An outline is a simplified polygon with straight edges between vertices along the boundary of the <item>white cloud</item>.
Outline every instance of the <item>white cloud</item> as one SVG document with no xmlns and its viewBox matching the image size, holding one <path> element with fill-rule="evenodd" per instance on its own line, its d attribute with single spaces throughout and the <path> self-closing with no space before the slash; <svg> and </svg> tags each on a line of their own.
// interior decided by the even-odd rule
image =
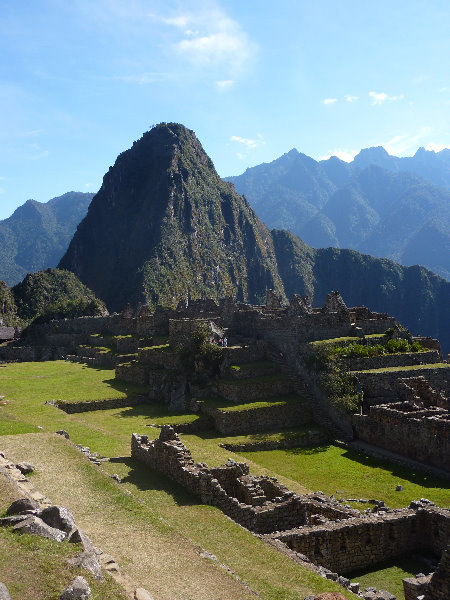
<svg viewBox="0 0 450 600">
<path fill-rule="evenodd" d="M 439 152 L 444 149 L 449 149 L 450 145 L 441 144 L 437 144 L 433 142 L 429 142 L 425 147 L 426 150 L 430 151 Z"/>
<path fill-rule="evenodd" d="M 380 105 L 387 101 L 396 101 L 403 100 L 405 95 L 401 94 L 397 96 L 387 96 L 389 95 L 383 92 L 379 93 L 372 91 L 368 94 L 372 99 L 372 104 L 375 105 Z"/>
<path fill-rule="evenodd" d="M 174 43 L 173 47 L 178 54 L 195 66 L 204 68 L 210 66 L 215 67 L 220 66 L 233 73 L 240 72 L 256 51 L 256 46 L 248 37 L 238 22 L 227 16 L 221 8 L 213 3 L 209 3 L 207 9 L 194 12 L 183 12 L 168 16 L 155 17 L 166 25 L 174 27 L 182 32 L 183 39 Z"/>
<path fill-rule="evenodd" d="M 380 144 L 386 149 L 389 154 L 399 156 L 415 152 L 422 139 L 430 133 L 429 128 L 424 127 L 415 135 L 404 134 L 398 135 L 386 142 Z"/>
<path fill-rule="evenodd" d="M 358 96 L 350 95 L 345 95 L 345 101 L 350 103 L 353 102 L 357 101 L 359 98 Z"/>
<path fill-rule="evenodd" d="M 324 160 L 328 160 L 331 156 L 335 156 L 340 159 L 346 162 L 351 162 L 358 152 L 359 151 L 353 150 L 348 150 L 339 149 L 331 151 L 326 155 L 318 157 L 318 161 Z"/>
<path fill-rule="evenodd" d="M 327 98 L 322 101 L 322 104 L 326 105 L 330 105 L 335 103 L 339 101 L 338 100 L 337 98 Z"/>
<path fill-rule="evenodd" d="M 221 91 L 225 91 L 225 90 L 230 88 L 233 87 L 234 83 L 234 81 L 232 80 L 218 80 L 220 81 L 216 81 L 216 87 Z"/>
<path fill-rule="evenodd" d="M 262 134 L 258 134 L 256 139 L 245 138 L 238 136 L 231 136 L 230 140 L 241 144 L 245 146 L 247 150 L 253 149 L 265 144 L 264 138 L 263 138 Z"/>
<path fill-rule="evenodd" d="M 236 155 L 240 160 L 241 158 L 241 160 L 245 158 L 245 155 L 243 153 L 239 152 L 237 152 Z"/>
</svg>

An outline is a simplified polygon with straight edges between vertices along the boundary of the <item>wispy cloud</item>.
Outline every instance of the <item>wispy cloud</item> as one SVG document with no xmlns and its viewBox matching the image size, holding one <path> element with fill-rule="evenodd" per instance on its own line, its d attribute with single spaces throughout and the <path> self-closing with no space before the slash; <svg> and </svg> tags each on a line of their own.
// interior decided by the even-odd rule
<svg viewBox="0 0 450 600">
<path fill-rule="evenodd" d="M 425 147 L 425 149 L 430 151 L 439 152 L 442 150 L 446 149 L 450 149 L 450 145 L 441 144 L 437 144 L 433 142 L 429 142 Z"/>
<path fill-rule="evenodd" d="M 335 103 L 339 101 L 338 100 L 337 98 L 327 98 L 323 100 L 322 99 L 322 104 L 326 105 L 330 105 Z"/>
<path fill-rule="evenodd" d="M 231 136 L 230 140 L 241 144 L 245 146 L 247 150 L 256 148 L 265 144 L 265 142 L 262 134 L 258 134 L 256 139 L 245 138 L 238 136 Z"/>
<path fill-rule="evenodd" d="M 381 144 L 390 154 L 399 156 L 415 151 L 423 138 L 429 134 L 430 130 L 424 127 L 415 135 L 404 134 L 398 135 L 387 141 Z"/>
<path fill-rule="evenodd" d="M 0 195 L 6 193 L 6 190 L 4 188 L 0 187 Z"/>
<path fill-rule="evenodd" d="M 372 105 L 381 105 L 387 101 L 397 101 L 405 99 L 403 94 L 391 96 L 390 97 L 387 93 L 383 92 L 378 93 L 371 90 L 368 95 L 372 100 Z"/>
<path fill-rule="evenodd" d="M 236 73 L 243 69 L 248 61 L 256 53 L 256 44 L 251 41 L 238 22 L 229 17 L 218 5 L 210 4 L 207 10 L 192 12 L 182 12 L 168 16 L 159 17 L 160 21 L 167 25 L 179 29 L 183 38 L 174 44 L 175 51 L 188 62 L 198 67 L 219 66 L 230 72 Z"/>
<path fill-rule="evenodd" d="M 219 90 L 220 91 L 224 91 L 231 88 L 234 85 L 234 81 L 230 79 L 228 80 L 222 80 L 216 81 L 216 86 Z"/>
<path fill-rule="evenodd" d="M 331 156 L 335 156 L 340 159 L 346 162 L 351 162 L 358 152 L 358 151 L 354 150 L 350 150 L 339 149 L 328 152 L 329 153 L 323 156 L 318 157 L 318 160 L 328 160 Z"/>
<path fill-rule="evenodd" d="M 345 101 L 349 103 L 357 101 L 359 98 L 358 96 L 350 95 L 345 95 Z"/>
</svg>

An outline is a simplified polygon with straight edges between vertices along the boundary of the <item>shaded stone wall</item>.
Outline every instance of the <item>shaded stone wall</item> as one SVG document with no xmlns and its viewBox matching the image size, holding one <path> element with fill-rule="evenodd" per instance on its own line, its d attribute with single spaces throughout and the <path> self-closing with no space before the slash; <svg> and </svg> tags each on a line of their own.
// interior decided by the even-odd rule
<svg viewBox="0 0 450 600">
<path fill-rule="evenodd" d="M 372 357 L 352 358 L 345 359 L 346 367 L 352 371 L 360 371 L 375 369 L 423 364 L 439 363 L 441 360 L 438 351 L 434 350 L 424 352 L 413 352 L 398 354 L 390 354 Z"/>
<path fill-rule="evenodd" d="M 299 402 L 290 402 L 284 405 L 278 405 L 260 408 L 256 411 L 252 410 L 228 411 L 221 411 L 203 404 L 201 411 L 213 419 L 215 429 L 220 433 L 224 435 L 235 435 L 266 431 L 274 429 L 279 429 L 290 428 L 308 424 L 312 422 L 312 412 L 310 407 L 299 398 Z"/>
<path fill-rule="evenodd" d="M 450 597 L 450 547 L 449 545 L 445 551 L 444 551 L 440 562 L 436 571 L 432 576 L 428 587 L 425 594 L 425 600 L 448 600 Z"/>
<path fill-rule="evenodd" d="M 407 412 L 396 408 L 403 406 L 395 403 L 390 405 L 371 406 L 368 415 L 353 415 L 352 420 L 355 433 L 358 438 L 377 446 L 396 452 L 412 459 L 450 471 L 450 413 L 444 409 L 436 408 Z"/>
<path fill-rule="evenodd" d="M 438 555 L 443 551 L 450 538 L 450 512 L 442 509 L 419 509 L 421 510 L 402 509 L 379 515 L 373 515 L 320 525 L 313 527 L 303 527 L 299 529 L 273 534 L 269 537 L 278 539 L 295 551 L 305 555 L 313 562 L 342 574 L 347 574 L 358 569 L 364 569 L 403 555 L 409 555 L 415 551 L 431 551 Z"/>
<path fill-rule="evenodd" d="M 386 371 L 370 372 L 358 371 L 357 376 L 361 384 L 364 391 L 364 398 L 367 399 L 381 397 L 385 399 L 390 397 L 395 399 L 399 396 L 396 390 L 396 383 L 399 378 L 414 377 L 422 375 L 426 378 L 431 386 L 437 390 L 442 391 L 446 396 L 450 396 L 450 365 L 445 367 L 439 368 L 416 369 L 396 371 Z"/>
</svg>

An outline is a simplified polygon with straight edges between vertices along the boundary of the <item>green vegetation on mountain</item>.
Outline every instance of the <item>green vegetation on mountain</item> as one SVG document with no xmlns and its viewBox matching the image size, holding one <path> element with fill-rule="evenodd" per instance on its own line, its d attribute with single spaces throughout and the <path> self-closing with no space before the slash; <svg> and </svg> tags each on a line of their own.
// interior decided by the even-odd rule
<svg viewBox="0 0 450 600">
<path fill-rule="evenodd" d="M 221 180 L 193 132 L 178 124 L 161 124 L 150 130 L 127 151 L 121 154 L 104 178 L 102 187 L 91 204 L 86 217 L 78 228 L 66 254 L 60 262 L 60 267 L 71 270 L 114 310 L 122 308 L 127 302 L 135 303 L 145 298 L 152 306 L 158 302 L 167 305 L 177 304 L 181 300 L 209 296 L 217 299 L 229 295 L 253 302 L 261 301 L 267 287 L 274 288 L 282 293 L 283 287 L 278 274 L 270 233 L 257 217 L 246 201 L 239 196 L 231 185 Z"/>
<path fill-rule="evenodd" d="M 15 326 L 17 321 L 17 310 L 15 302 L 14 297 L 10 289 L 4 281 L 0 281 L 0 325 L 2 324 L 8 326 Z"/>
<path fill-rule="evenodd" d="M 379 259 L 351 250 L 342 250 L 334 248 L 314 249 L 310 247 L 290 232 L 273 230 L 272 234 L 280 273 L 288 298 L 297 293 L 310 296 L 316 306 L 322 305 L 328 293 L 334 289 L 339 290 L 347 306 L 369 306 L 371 310 L 389 313 L 408 328 L 414 334 L 430 335 L 439 339 L 445 350 L 450 347 L 450 333 L 448 327 L 450 320 L 450 282 L 419 266 L 404 267 L 388 259 Z"/>
<path fill-rule="evenodd" d="M 55 269 L 47 269 L 47 270 L 27 275 L 23 281 L 10 289 L 4 282 L 0 282 L 0 318 L 7 325 L 24 327 L 32 321 L 43 322 L 57 318 L 67 318 L 83 316 L 93 316 L 105 314 L 106 309 L 103 303 L 71 272 Z"/>
<path fill-rule="evenodd" d="M 45 203 L 29 200 L 21 206 L 7 219 L 0 221 L 0 276 L 10 287 L 21 281 L 27 273 L 49 268 L 55 267 L 66 249 L 75 231 L 78 224 L 84 216 L 94 193 L 69 192 Z"/>
</svg>

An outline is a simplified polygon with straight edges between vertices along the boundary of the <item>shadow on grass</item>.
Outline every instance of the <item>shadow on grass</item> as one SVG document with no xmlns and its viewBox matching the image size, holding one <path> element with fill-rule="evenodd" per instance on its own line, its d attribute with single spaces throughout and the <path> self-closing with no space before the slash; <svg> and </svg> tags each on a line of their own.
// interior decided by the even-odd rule
<svg viewBox="0 0 450 600">
<path fill-rule="evenodd" d="M 129 418 L 142 417 L 146 419 L 158 419 L 162 418 L 166 419 L 169 424 L 172 419 L 176 419 L 180 423 L 180 416 L 186 416 L 186 422 L 191 421 L 193 417 L 198 417 L 190 413 L 168 411 L 167 406 L 161 403 L 155 403 L 145 402 L 140 404 L 129 407 L 117 414 L 118 418 Z"/>
<path fill-rule="evenodd" d="M 285 452 L 289 454 L 300 455 L 306 455 L 304 456 L 310 455 L 317 454 L 328 451 L 330 447 L 330 444 L 324 444 L 322 445 L 305 447 L 301 447 L 291 448 L 284 449 Z"/>
<path fill-rule="evenodd" d="M 398 478 L 403 479 L 426 488 L 435 488 L 450 489 L 450 480 L 442 479 L 427 473 L 398 465 L 392 463 L 387 460 L 378 459 L 352 449 L 347 449 L 342 456 L 348 459 L 372 468 L 379 468 L 388 471 L 394 476 Z"/>
<path fill-rule="evenodd" d="M 185 506 L 201 504 L 196 498 L 187 492 L 180 486 L 162 474 L 152 471 L 149 467 L 137 460 L 129 457 L 119 457 L 110 459 L 110 462 L 121 463 L 130 469 L 128 475 L 122 479 L 122 483 L 128 483 L 135 486 L 138 490 L 143 491 L 151 490 L 162 491 L 173 497 L 174 501 L 180 506 Z"/>
</svg>

